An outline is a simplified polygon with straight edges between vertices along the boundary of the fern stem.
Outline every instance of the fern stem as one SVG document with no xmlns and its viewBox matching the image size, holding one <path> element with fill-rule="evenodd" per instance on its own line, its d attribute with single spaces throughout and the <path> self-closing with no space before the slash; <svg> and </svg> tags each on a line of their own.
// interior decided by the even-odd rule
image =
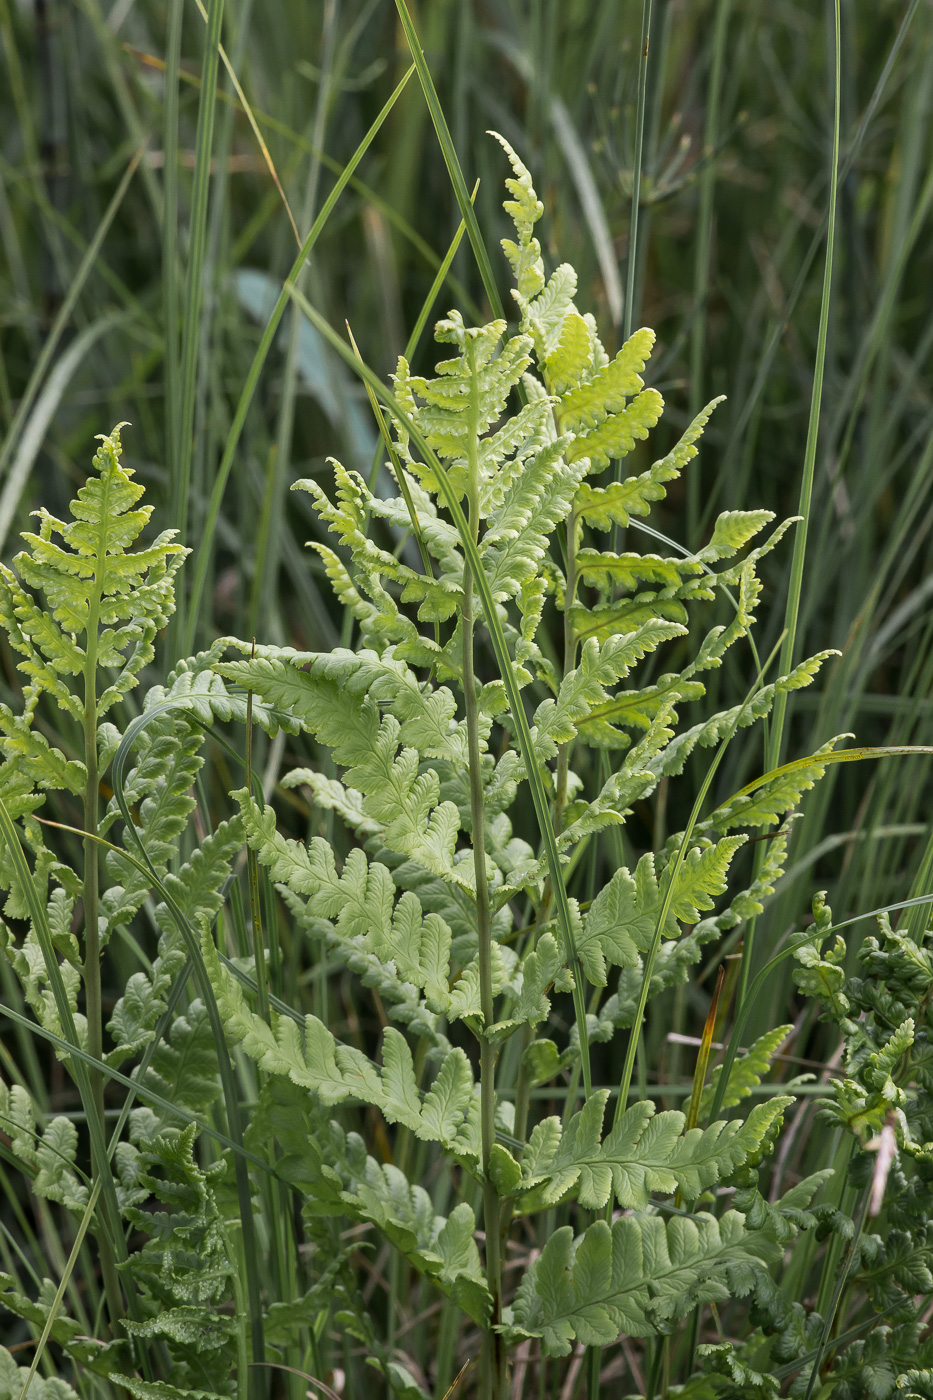
<svg viewBox="0 0 933 1400">
<path fill-rule="evenodd" d="M 467 726 L 473 850 L 474 860 L 480 994 L 483 1029 L 480 1038 L 481 1128 L 486 1272 L 492 1307 L 489 1329 L 484 1332 L 481 1364 L 482 1394 L 490 1400 L 508 1400 L 507 1354 L 501 1334 L 495 1330 L 502 1317 L 502 1273 L 501 1254 L 502 1218 L 500 1197 L 491 1177 L 491 1154 L 495 1139 L 495 1074 L 497 1050 L 485 1034 L 495 1021 L 492 969 L 492 937 L 484 835 L 484 798 L 474 664 L 473 574 L 468 560 L 464 565 L 462 614 L 464 703 Z M 471 398 L 468 437 L 469 487 L 468 494 L 470 536 L 474 546 L 478 543 L 479 519 L 478 394 L 473 340 L 465 342 L 471 370 Z"/>
<path fill-rule="evenodd" d="M 577 574 L 575 553 L 576 533 L 576 518 L 572 512 L 567 523 L 565 604 L 563 622 L 564 655 L 563 664 L 564 679 L 573 670 L 576 658 L 576 644 L 571 618 L 571 607 L 576 598 Z M 526 1139 L 530 1085 L 525 1063 L 525 1052 L 533 1040 L 534 1034 L 531 1026 L 525 1026 L 522 1033 L 522 1051 L 516 1092 L 514 1129 L 515 1135 L 521 1142 Z M 568 790 L 569 762 L 572 740 L 558 747 L 555 775 L 555 794 L 552 812 L 552 825 L 555 838 L 559 836 L 563 823 Z M 553 881 L 548 873 L 536 922 L 536 935 L 548 919 L 553 901 Z M 569 1104 L 575 1102 L 576 1091 L 575 1087 L 568 1099 Z"/>
<path fill-rule="evenodd" d="M 84 921 L 84 964 L 83 973 L 89 1052 L 99 1064 L 102 1060 L 103 1050 L 99 912 L 99 866 L 100 850 L 98 842 L 99 784 L 97 737 L 97 679 L 99 619 L 104 580 L 98 575 L 90 597 L 85 641 L 83 730 L 86 777 L 84 800 L 84 870 L 83 893 Z M 110 1240 L 104 1228 L 97 1233 L 102 1275 L 114 1336 L 123 1314 L 122 1293 Z M 105 1126 L 104 1079 L 101 1068 L 93 1067 L 89 1073 L 93 1107 L 103 1136 Z M 109 1169 L 106 1159 L 99 1161 L 94 1153 L 92 1164 L 92 1181 L 96 1182 Z M 101 518 L 107 522 L 106 502 Z"/>
<path fill-rule="evenodd" d="M 258 858 L 254 849 L 247 843 L 247 859 L 250 913 L 257 989 L 257 1005 L 259 1013 L 267 1024 L 271 1024 L 265 949 L 261 917 L 258 864 Z M 248 690 L 247 699 L 246 730 L 246 789 L 253 794 L 252 748 L 253 722 L 253 692 Z M 253 655 L 255 655 L 255 638 L 253 644 Z"/>
</svg>

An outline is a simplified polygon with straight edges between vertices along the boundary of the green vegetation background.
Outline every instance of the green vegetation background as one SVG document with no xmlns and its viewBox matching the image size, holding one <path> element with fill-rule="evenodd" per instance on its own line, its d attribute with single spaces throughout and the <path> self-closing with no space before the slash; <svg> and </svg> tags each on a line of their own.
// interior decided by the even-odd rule
<svg viewBox="0 0 933 1400">
<path fill-rule="evenodd" d="M 129 419 L 123 443 L 162 528 L 178 525 L 206 568 L 205 586 L 165 642 L 176 653 L 225 633 L 328 650 L 344 625 L 305 541 L 321 535 L 305 497 L 287 491 L 297 477 L 328 474 L 327 455 L 370 473 L 377 439 L 366 397 L 310 326 L 290 308 L 255 385 L 248 374 L 266 320 L 298 249 L 326 198 L 411 61 L 392 0 L 229 0 L 208 6 L 241 90 L 221 63 L 212 132 L 202 79 L 213 75 L 199 4 L 156 0 L 0 1 L 0 553 L 8 560 L 29 510 L 42 503 L 59 515 L 84 477 L 96 434 Z M 754 0 L 656 0 L 652 6 L 591 0 L 424 0 L 412 10 L 467 184 L 502 298 L 510 280 L 499 247 L 504 156 L 485 130 L 501 130 L 528 163 L 548 211 L 546 234 L 580 273 L 581 303 L 594 308 L 610 354 L 629 326 L 652 325 L 660 338 L 650 372 L 668 407 L 662 427 L 625 465 L 633 473 L 666 450 L 701 403 L 725 392 L 699 456 L 659 517 L 669 538 L 696 549 L 717 510 L 766 506 L 782 518 L 797 511 L 820 312 L 834 89 L 832 5 Z M 933 190 L 933 10 L 925 3 L 842 4 L 841 171 L 827 362 L 797 656 L 838 645 L 845 655 L 790 706 L 789 754 L 807 753 L 841 730 L 867 745 L 929 743 L 933 663 L 930 560 L 933 519 L 933 263 L 929 216 Z M 363 356 L 380 375 L 391 372 L 461 219 L 448 168 L 416 77 L 411 78 L 322 227 L 300 286 L 336 328 L 349 321 Z M 908 896 L 929 829 L 930 762 L 917 759 L 832 769 L 805 803 L 791 869 L 758 932 L 759 957 L 806 910 L 813 888 L 827 887 L 837 920 Z M 457 304 L 469 321 L 489 319 L 489 295 L 464 238 L 428 322 Z M 791 544 L 768 560 L 758 652 L 767 656 L 782 630 Z M 676 803 L 637 814 L 629 839 L 642 850 L 684 824 L 692 795 L 687 782 Z M 763 771 L 759 731 L 734 741 L 716 783 L 722 796 Z M 744 695 L 754 673 L 746 653 L 710 683 L 710 710 Z M 778 975 L 747 1036 L 789 1019 L 790 983 Z M 240 401 L 249 406 L 215 520 L 209 502 Z M 677 1008 L 683 1029 L 696 1033 L 711 990 L 700 985 Z M 648 1026 L 646 1064 L 659 1065 L 669 1024 Z M 421 373 L 435 360 L 428 329 L 413 356 Z M 0 685 L 12 704 L 14 666 L 3 654 Z M 344 987 L 331 1006 L 336 1016 L 356 1014 Z M 651 9 L 647 63 L 641 63 L 643 15 Z M 645 141 L 636 160 L 640 81 Z M 633 253 L 633 186 L 640 194 Z M 3 995 L 17 996 L 5 967 Z"/>
</svg>

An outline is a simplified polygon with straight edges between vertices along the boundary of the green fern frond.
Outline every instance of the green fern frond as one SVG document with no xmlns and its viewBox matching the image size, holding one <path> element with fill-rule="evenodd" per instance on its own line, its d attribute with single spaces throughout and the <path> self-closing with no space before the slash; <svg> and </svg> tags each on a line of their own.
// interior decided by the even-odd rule
<svg viewBox="0 0 933 1400">
<path fill-rule="evenodd" d="M 208 931 L 202 935 L 202 953 L 228 1034 L 267 1074 L 287 1076 L 293 1083 L 314 1093 L 325 1106 L 355 1101 L 377 1106 L 389 1122 L 402 1124 L 424 1140 L 441 1141 L 452 1151 L 474 1164 L 469 1127 L 474 1100 L 472 1071 L 462 1050 L 451 1049 L 440 1065 L 434 1085 L 423 1100 L 417 1084 L 411 1051 L 404 1037 L 391 1026 L 384 1031 L 381 1069 L 355 1048 L 338 1043 L 325 1025 L 315 1016 L 304 1017 L 303 1029 L 288 1017 L 273 1017 L 271 1025 L 249 1009 L 241 986 L 220 961 Z"/>
<path fill-rule="evenodd" d="M 665 498 L 667 484 L 677 478 L 687 463 L 697 455 L 696 444 L 714 409 L 724 399 L 720 397 L 710 402 L 693 421 L 672 450 L 642 474 L 597 489 L 584 482 L 575 503 L 575 517 L 595 528 L 606 532 L 615 525 L 628 526 L 631 516 L 647 517 L 653 504 Z M 647 333 L 637 331 L 635 338 Z"/>
<path fill-rule="evenodd" d="M 558 1118 L 545 1119 L 535 1127 L 522 1159 L 522 1190 L 528 1194 L 518 1199 L 520 1212 L 549 1208 L 572 1195 L 587 1209 L 604 1208 L 612 1194 L 622 1209 L 646 1209 L 652 1192 L 677 1193 L 695 1201 L 706 1189 L 730 1175 L 760 1149 L 792 1099 L 784 1096 L 756 1106 L 744 1123 L 736 1120 L 718 1122 L 704 1130 L 695 1127 L 684 1134 L 685 1115 L 674 1110 L 657 1114 L 651 1101 L 632 1104 L 604 1140 L 601 1134 L 608 1091 L 598 1091 L 563 1129 Z"/>
<path fill-rule="evenodd" d="M 616 1220 L 611 1227 L 600 1220 L 575 1241 L 571 1227 L 557 1229 L 524 1276 L 511 1311 L 511 1332 L 516 1338 L 538 1337 L 547 1356 L 567 1356 L 574 1340 L 594 1346 L 611 1346 L 621 1335 L 646 1336 L 656 1331 L 659 1322 L 677 1320 L 699 1303 L 723 1301 L 738 1278 L 750 1279 L 780 1255 L 780 1250 L 766 1234 L 747 1230 L 742 1214 L 730 1210 L 719 1220 L 705 1212 L 689 1218 L 678 1216 L 666 1222 L 656 1216 L 635 1215 Z"/>
<path fill-rule="evenodd" d="M 577 948 L 582 968 L 589 981 L 598 986 L 606 986 L 606 964 L 636 967 L 641 953 L 645 953 L 651 945 L 670 881 L 670 871 L 665 871 L 658 880 L 653 854 L 647 853 L 637 864 L 634 877 L 622 867 L 596 897 L 586 917 Z M 745 841 L 744 836 L 724 839 L 703 851 L 692 847 L 675 873 L 674 886 L 662 932 L 666 938 L 677 938 L 680 933 L 679 921 L 694 923 L 699 921 L 701 910 L 712 908 L 714 898 L 724 890 L 728 868 L 734 854 Z"/>
<path fill-rule="evenodd" d="M 502 239 L 502 246 L 511 265 L 516 284 L 515 296 L 520 304 L 537 296 L 544 286 L 544 270 L 540 246 L 533 233 L 534 225 L 542 216 L 545 208 L 535 193 L 530 173 L 509 143 L 498 132 L 488 132 L 498 141 L 505 151 L 513 168 L 515 178 L 506 180 L 506 187 L 514 198 L 503 205 L 516 227 L 517 242 Z"/>
<path fill-rule="evenodd" d="M 728 1087 L 721 1107 L 733 1107 L 752 1092 L 770 1070 L 772 1059 L 793 1030 L 793 1026 L 789 1024 L 776 1027 L 757 1038 L 747 1051 L 737 1057 L 730 1072 Z M 716 1065 L 702 1094 L 698 1116 L 702 1119 L 707 1116 L 714 1099 L 722 1067 Z"/>
<path fill-rule="evenodd" d="M 133 472 L 121 464 L 120 424 L 102 443 L 92 462 L 97 475 L 89 478 L 71 504 L 72 521 L 63 522 L 40 510 L 40 530 L 23 536 L 30 548 L 13 561 L 20 576 L 28 586 L 43 593 L 49 606 L 46 615 L 21 591 L 11 591 L 7 571 L 0 586 L 6 594 L 7 607 L 17 615 L 22 637 L 28 637 L 31 649 L 60 675 L 79 675 L 84 665 L 84 651 L 74 639 L 84 634 L 92 617 L 102 628 L 93 640 L 101 665 L 122 669 L 100 700 L 100 714 L 137 682 L 140 669 L 151 660 L 153 638 L 174 609 L 173 578 L 187 551 L 173 542 L 176 530 L 163 532 L 152 545 L 135 551 L 131 548 L 150 518 L 151 506 L 134 509 L 144 489 L 132 481 Z M 46 673 L 41 662 L 31 675 L 40 686 Z"/>
<path fill-rule="evenodd" d="M 812 683 L 826 658 L 839 654 L 829 649 L 802 661 L 792 672 L 769 685 L 761 687 L 750 700 L 714 715 L 711 719 L 682 732 L 673 739 L 656 765 L 659 775 L 677 775 L 682 772 L 688 757 L 696 747 L 712 747 L 719 744 L 736 723 L 741 727 L 747 727 L 770 713 L 776 695 L 801 689 Z M 754 818 L 747 821 L 735 821 L 735 825 L 756 825 Z"/>
<path fill-rule="evenodd" d="M 23 1086 L 15 1084 L 9 1088 L 0 1080 L 0 1130 L 9 1138 L 12 1153 L 28 1167 L 31 1178 L 31 1189 L 37 1196 L 57 1202 L 76 1214 L 83 1213 L 90 1192 L 76 1171 L 78 1136 L 74 1123 L 64 1116 L 51 1117 L 40 1133 L 37 1125 L 39 1116 L 28 1092 Z"/>
</svg>

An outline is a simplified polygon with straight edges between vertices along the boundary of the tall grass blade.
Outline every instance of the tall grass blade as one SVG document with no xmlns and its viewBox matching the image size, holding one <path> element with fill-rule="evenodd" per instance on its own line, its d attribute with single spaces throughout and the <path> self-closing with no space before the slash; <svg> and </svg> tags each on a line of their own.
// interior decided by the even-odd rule
<svg viewBox="0 0 933 1400">
<path fill-rule="evenodd" d="M 350 181 L 354 171 L 405 88 L 414 70 L 414 65 L 406 72 L 362 140 L 330 192 L 301 247 L 267 323 L 246 378 L 226 440 L 223 455 L 216 474 L 200 539 L 194 553 L 192 572 L 193 580 L 186 625 L 182 633 L 183 643 L 180 654 L 190 654 L 194 648 L 202 597 L 223 497 L 247 415 L 266 359 L 289 300 L 290 292 L 340 196 Z"/>
<path fill-rule="evenodd" d="M 172 444 L 170 510 L 183 542 L 187 539 L 196 398 L 199 376 L 199 347 L 202 335 L 201 313 L 204 297 L 203 285 L 208 228 L 208 206 L 219 56 L 224 0 L 210 0 L 203 64 L 196 139 L 194 177 L 189 231 L 181 357 L 181 404 L 176 442 Z M 176 611 L 169 623 L 169 654 L 174 657 L 177 638 L 184 630 L 186 603 L 184 592 L 179 591 Z"/>
<path fill-rule="evenodd" d="M 782 675 L 792 670 L 796 651 L 798 619 L 801 602 L 823 393 L 823 386 L 832 291 L 839 167 L 841 94 L 841 29 L 840 0 L 834 0 L 834 64 L 835 96 L 826 247 L 819 325 L 803 472 L 797 514 L 800 518 L 795 535 L 790 581 L 785 613 L 785 630 L 779 665 Z M 782 691 L 776 696 L 769 734 L 767 765 L 772 770 L 779 765 L 783 744 L 787 697 Z M 755 922 L 750 920 L 743 946 L 737 1004 L 742 1005 L 747 989 L 754 955 Z"/>
<path fill-rule="evenodd" d="M 491 309 L 496 319 L 506 319 L 483 237 L 480 231 L 461 166 L 436 89 L 405 0 L 396 0 L 396 5 L 451 181 Z"/>
</svg>

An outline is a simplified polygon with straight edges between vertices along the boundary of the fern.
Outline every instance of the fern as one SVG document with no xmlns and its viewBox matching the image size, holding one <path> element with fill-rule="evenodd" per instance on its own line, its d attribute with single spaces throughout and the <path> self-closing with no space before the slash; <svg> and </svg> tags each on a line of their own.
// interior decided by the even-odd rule
<svg viewBox="0 0 933 1400">
<path fill-rule="evenodd" d="M 794 1028 L 790 1025 L 782 1025 L 758 1037 L 748 1050 L 737 1058 L 730 1072 L 727 1090 L 723 1102 L 723 1107 L 732 1107 L 746 1097 L 758 1086 L 770 1067 L 772 1059 Z M 709 1083 L 704 1090 L 700 1101 L 699 1116 L 704 1118 L 712 1107 L 722 1067 L 718 1066 L 713 1070 Z"/>
<path fill-rule="evenodd" d="M 334 768 L 296 767 L 282 780 L 342 822 L 352 839 L 343 857 L 323 835 L 298 843 L 279 831 L 274 809 L 236 792 L 246 839 L 298 925 L 373 989 L 390 1020 L 377 1056 L 338 1040 L 318 1018 L 263 1013 L 221 961 L 203 922 L 203 954 L 230 1036 L 273 1082 L 312 1094 L 316 1113 L 359 1102 L 422 1142 L 432 1141 L 476 1179 L 484 1204 L 486 1282 L 480 1311 L 447 1285 L 435 1261 L 437 1222 L 414 1184 L 388 1165 L 346 1165 L 361 1149 L 334 1124 L 328 1150 L 303 1177 L 300 1151 L 289 1156 L 289 1176 L 336 1210 L 335 1170 L 343 1208 L 371 1224 L 486 1327 L 483 1380 L 490 1395 L 505 1373 L 502 1337 L 539 1336 L 556 1355 L 575 1337 L 586 1342 L 663 1330 L 698 1300 L 752 1287 L 789 1225 L 781 1215 L 752 1230 L 739 1212 L 666 1226 L 677 1253 L 669 1284 L 643 1282 L 605 1303 L 588 1257 L 669 1236 L 650 1210 L 654 1194 L 692 1199 L 756 1165 L 773 1141 L 789 1099 L 776 1097 L 739 1119 L 685 1132 L 683 1115 L 634 1104 L 602 1138 L 603 1092 L 566 1120 L 501 1119 L 494 1058 L 522 1032 L 520 1098 L 587 1054 L 581 1039 L 607 1040 L 631 1021 L 649 956 L 652 994 L 686 977 L 704 942 L 759 912 L 783 866 L 787 827 L 774 844 L 754 884 L 710 916 L 726 892 L 746 829 L 792 811 L 821 768 L 773 783 L 700 822 L 677 862 L 670 846 L 617 871 L 584 911 L 571 900 L 559 922 L 553 907 L 552 869 L 520 826 L 526 782 L 549 795 L 553 838 L 563 859 L 682 769 L 690 753 L 768 715 L 776 695 L 810 683 L 823 654 L 756 692 L 749 703 L 680 730 L 680 710 L 705 696 L 704 677 L 749 633 L 762 589 L 755 570 L 787 526 L 755 543 L 772 516 L 764 511 L 724 511 L 697 552 L 676 558 L 592 548 L 588 536 L 646 515 L 692 458 L 715 403 L 707 406 L 668 455 L 617 485 L 596 486 L 589 479 L 649 435 L 664 405 L 643 378 L 655 337 L 641 329 L 610 359 L 590 317 L 576 310 L 576 274 L 564 264 L 547 278 L 534 228 L 542 210 L 526 168 L 504 142 L 514 172 L 507 206 L 517 233 L 503 245 L 516 275 L 520 329 L 509 337 L 503 321 L 472 329 L 453 311 L 435 327 L 446 354 L 430 378 L 398 361 L 389 413 L 399 496 L 376 498 L 361 476 L 335 463 L 333 496 L 316 481 L 303 482 L 339 549 L 317 544 L 332 584 L 360 628 L 359 648 L 322 655 L 229 643 L 240 656 L 210 658 L 218 689 L 198 687 L 217 716 L 251 700 L 278 723 L 313 737 Z M 593 1225 L 576 1248 L 563 1232 L 521 1284 L 508 1322 L 496 1249 L 511 1214 L 532 1214 L 572 1200 L 589 1210 L 612 1202 L 647 1213 L 609 1229 Z M 532 700 L 531 750 L 517 754 L 518 723 L 500 679 L 475 679 L 483 596 L 514 656 L 512 681 Z M 539 1031 L 584 978 L 597 991 L 593 1009 L 558 1046 Z M 371 519 L 405 529 L 413 509 L 430 567 L 421 574 L 381 543 Z M 733 614 L 684 658 L 692 614 L 734 589 Z M 622 753 L 620 765 L 587 797 L 587 762 L 575 773 L 571 756 L 604 747 Z M 549 599 L 566 620 L 563 662 L 548 655 L 539 635 Z M 480 1079 L 445 1030 L 459 1019 L 479 1043 Z M 676 648 L 680 666 L 639 684 L 639 665 Z M 444 506 L 461 501 L 475 556 Z M 599 1315 L 598 1325 L 547 1311 L 563 1289 L 573 1318 Z M 516 901 L 526 901 L 533 935 L 518 938 Z M 740 1084 L 766 1068 L 767 1053 L 757 1046 Z M 557 531 L 567 534 L 562 557 L 552 546 Z M 507 412 L 520 386 L 524 404 Z"/>
<path fill-rule="evenodd" d="M 566 1198 L 571 1191 L 585 1208 L 603 1208 L 612 1195 L 622 1208 L 645 1209 L 652 1191 L 678 1194 L 695 1201 L 709 1185 L 728 1176 L 758 1150 L 792 1098 L 778 1097 L 755 1107 L 746 1122 L 718 1122 L 707 1130 L 693 1129 L 684 1134 L 684 1115 L 671 1111 L 655 1116 L 651 1102 L 635 1103 L 624 1112 L 604 1140 L 600 1138 L 607 1093 L 601 1090 L 562 1128 L 558 1118 L 543 1119 L 534 1130 L 522 1159 L 522 1212 L 546 1208 Z"/>
<path fill-rule="evenodd" d="M 111 434 L 64 524 L 46 514 L 0 585 L 0 616 L 25 677 L 22 712 L 0 707 L 0 795 L 29 856 L 10 846 L 0 862 L 6 916 L 25 930 L 0 934 L 27 1001 L 81 1086 L 79 1048 L 90 1057 L 90 1163 L 70 1119 L 40 1114 L 20 1086 L 0 1087 L 0 1124 L 36 1195 L 80 1216 L 95 1176 L 107 1192 L 97 1231 L 113 1332 L 97 1370 L 140 1400 L 226 1394 L 260 1386 L 266 1338 L 302 1376 L 330 1324 L 361 1342 L 392 1394 L 426 1395 L 357 1285 L 358 1252 L 375 1239 L 392 1251 L 391 1276 L 415 1270 L 425 1307 L 440 1292 L 446 1328 L 460 1315 L 481 1333 L 478 1394 L 505 1400 L 511 1348 L 536 1340 L 547 1357 L 628 1337 L 663 1337 L 699 1306 L 747 1296 L 793 1351 L 796 1321 L 769 1270 L 800 1231 L 844 1226 L 812 1202 L 823 1176 L 765 1203 L 756 1180 L 792 1099 L 774 1094 L 742 1116 L 689 1128 L 683 1113 L 628 1099 L 603 1130 L 608 1089 L 593 1089 L 590 1047 L 640 1035 L 645 1000 L 686 979 L 705 945 L 760 913 L 784 868 L 791 817 L 836 740 L 800 769 L 736 795 L 652 852 L 629 817 L 698 752 L 767 717 L 776 698 L 811 683 L 829 652 L 810 658 L 735 706 L 695 719 L 709 677 L 750 634 L 763 590 L 757 568 L 787 530 L 766 511 L 723 511 L 692 553 L 606 548 L 608 532 L 646 517 L 693 458 L 717 399 L 657 461 L 640 454 L 664 407 L 646 378 L 655 335 L 642 327 L 610 357 L 566 263 L 547 275 L 534 228 L 543 211 L 525 167 L 507 143 L 517 330 L 501 319 L 474 328 L 453 310 L 434 329 L 443 356 L 430 376 L 399 359 L 387 399 L 393 489 L 377 496 L 360 474 L 333 463 L 333 486 L 302 482 L 331 538 L 313 543 L 359 640 L 326 655 L 223 638 L 146 691 L 134 719 L 125 701 L 151 661 L 184 553 L 169 531 L 140 545 L 150 514 Z M 902 1064 L 919 1043 L 918 967 L 877 1016 L 897 1014 L 890 1034 L 859 1043 L 832 1111 L 863 1138 L 882 1128 L 881 1104 L 910 1115 Z M 313 810 L 303 841 L 281 829 L 274 797 L 247 778 L 212 829 L 216 791 L 199 791 L 207 730 L 251 721 L 295 756 L 275 791 Z M 858 997 L 818 936 L 797 948 L 802 987 L 848 1026 Z M 35 818 L 46 802 L 83 802 L 84 861 L 61 861 Z M 925 1277 L 925 1244 L 875 1253 L 874 1296 L 901 1296 Z M 607 879 L 572 899 L 561 882 L 610 828 L 627 828 Z M 703 1384 L 772 1393 L 753 1357 L 705 1352 Z M 99 967 L 117 936 L 145 949 L 104 1021 Z M 760 1082 L 787 1027 L 761 1038 L 737 1065 L 726 1101 L 733 1108 Z M 549 1236 L 516 1285 L 505 1266 L 522 1220 L 537 1217 Z M 114 1071 L 141 1096 L 125 1109 L 108 1157 L 104 1083 Z M 315 1015 L 289 1004 L 309 944 L 322 962 Z M 752 877 L 742 880 L 748 832 L 785 817 Z M 346 1023 L 327 1018 L 328 975 L 347 974 Z M 62 1314 L 52 1335 L 68 1358 L 85 1362 L 75 1322 Z M 11 1283 L 0 1299 L 30 1323 L 46 1308 Z M 254 1215 L 272 1257 L 266 1298 L 258 1290 Z M 538 1110 L 537 1085 L 566 1096 L 563 1118 Z M 59 746 L 39 717 L 50 704 L 73 735 Z M 891 936 L 875 955 L 903 971 L 908 949 Z M 147 1089 L 188 1117 L 184 1129 L 145 1103 Z M 902 1150 L 924 1163 L 930 1132 L 904 1134 Z M 604 469 L 631 456 L 633 475 L 600 485 Z M 424 569 L 399 540 L 415 528 Z M 360 985 L 370 990 L 374 1018 L 358 1016 Z M 491 632 L 502 671 L 490 670 L 484 635 Z M 246 864 L 249 916 L 236 877 Z M 225 1149 L 198 1143 L 203 1124 Z"/>
<path fill-rule="evenodd" d="M 554 1233 L 518 1288 L 511 1315 L 511 1326 L 516 1337 L 540 1337 L 546 1355 L 567 1355 L 575 1338 L 587 1345 L 608 1346 L 622 1332 L 630 1336 L 644 1336 L 667 1327 L 701 1302 L 720 1302 L 732 1292 L 746 1292 L 756 1275 L 779 1255 L 779 1249 L 765 1232 L 749 1232 L 740 1213 L 729 1211 L 719 1219 L 704 1212 L 693 1218 L 675 1217 L 666 1223 L 656 1215 L 633 1215 L 617 1220 L 611 1228 L 600 1220 L 576 1240 L 568 1226 Z"/>
<path fill-rule="evenodd" d="M 211 1117 L 218 1095 L 217 1048 L 200 1001 L 183 1002 L 185 965 L 177 919 L 215 916 L 243 835 L 237 820 L 223 824 L 186 860 L 204 729 L 178 714 L 164 715 L 165 692 L 152 687 L 143 699 L 144 718 L 126 738 L 127 698 L 153 660 L 155 639 L 174 608 L 174 579 L 186 552 L 168 530 L 141 544 L 153 508 L 141 505 L 142 488 L 121 461 L 120 429 L 105 438 L 64 522 L 43 511 L 12 568 L 0 567 L 0 615 L 24 678 L 22 708 L 0 705 L 0 795 L 19 838 L 2 843 L 0 883 L 8 892 L 3 913 L 22 928 L 0 927 L 0 942 L 33 1012 L 77 1083 L 89 1129 L 91 1158 L 71 1118 L 41 1115 L 20 1085 L 0 1086 L 0 1125 L 35 1194 L 80 1218 L 88 1207 L 90 1179 L 99 1178 L 100 1200 L 90 1225 L 99 1254 L 110 1320 L 124 1341 L 88 1342 L 83 1326 L 59 1311 L 50 1336 L 74 1362 L 110 1378 L 136 1368 L 156 1338 L 163 1358 L 170 1347 L 176 1382 L 222 1395 L 230 1386 L 232 1320 L 222 1316 L 204 1328 L 198 1317 L 209 1275 L 230 1283 L 230 1246 L 207 1181 L 227 1174 L 225 1162 L 203 1177 L 193 1161 L 194 1126 L 183 1135 L 151 1109 L 125 1105 L 119 1138 L 106 1150 L 105 1087 L 109 1070 L 120 1067 L 189 1116 Z M 162 931 L 154 960 L 129 976 L 104 1025 L 100 964 L 116 931 L 140 933 L 138 915 L 145 905 Z M 179 667 L 175 693 L 198 719 L 244 714 L 197 659 Z M 59 859 L 35 816 L 48 804 L 72 826 L 77 798 L 85 837 L 82 861 Z M 2 1294 L 3 1306 L 40 1328 L 56 1290 L 43 1283 L 37 1300 L 11 1284 Z M 127 1226 L 160 1236 L 158 1246 L 127 1250 Z M 202 1192 L 199 1221 L 178 1212 L 188 1187 Z M 90 1075 L 67 1051 L 74 1044 L 92 1057 Z M 104 810 L 100 795 L 111 776 L 116 793 Z M 214 1365 L 201 1360 L 219 1336 Z M 133 831 L 119 828 L 125 812 L 132 812 Z M 168 1212 L 150 1209 L 161 1193 Z M 62 738 L 45 722 L 55 716 Z"/>
</svg>

